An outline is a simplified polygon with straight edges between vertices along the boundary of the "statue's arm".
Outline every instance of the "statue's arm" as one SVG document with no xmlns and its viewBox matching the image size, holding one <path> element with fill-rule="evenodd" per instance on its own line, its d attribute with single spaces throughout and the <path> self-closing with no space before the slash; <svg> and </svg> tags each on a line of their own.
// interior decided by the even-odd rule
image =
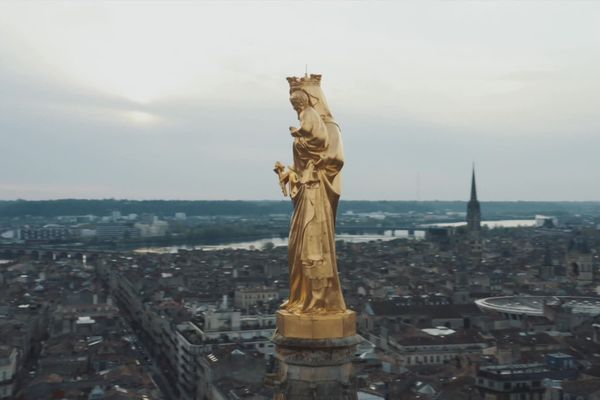
<svg viewBox="0 0 600 400">
<path fill-rule="evenodd" d="M 300 114 L 300 126 L 299 131 L 302 136 L 311 136 L 316 125 L 315 117 L 317 119 L 321 118 L 320 117 L 313 108 L 309 108 L 305 110 Z"/>
<path fill-rule="evenodd" d="M 310 108 L 301 112 L 299 117 L 300 121 L 300 127 L 290 127 L 290 132 L 293 137 L 308 137 L 312 136 L 314 128 L 318 122 L 319 116 L 314 109 Z"/>
<path fill-rule="evenodd" d="M 295 126 L 290 126 L 289 128 L 291 136 L 297 138 L 301 137 L 302 135 L 300 128 L 294 127 Z"/>
</svg>

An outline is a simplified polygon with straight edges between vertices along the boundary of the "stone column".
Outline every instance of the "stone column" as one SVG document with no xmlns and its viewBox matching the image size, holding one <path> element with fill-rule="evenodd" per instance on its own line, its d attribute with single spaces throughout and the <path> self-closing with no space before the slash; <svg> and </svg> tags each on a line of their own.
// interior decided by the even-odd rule
<svg viewBox="0 0 600 400">
<path fill-rule="evenodd" d="M 363 341 L 362 337 L 356 334 L 348 337 L 329 339 L 313 339 L 287 338 L 277 332 L 272 340 L 276 345 L 278 364 L 276 400 L 356 400 L 357 396 L 353 371 L 352 360 L 358 344 Z"/>
</svg>

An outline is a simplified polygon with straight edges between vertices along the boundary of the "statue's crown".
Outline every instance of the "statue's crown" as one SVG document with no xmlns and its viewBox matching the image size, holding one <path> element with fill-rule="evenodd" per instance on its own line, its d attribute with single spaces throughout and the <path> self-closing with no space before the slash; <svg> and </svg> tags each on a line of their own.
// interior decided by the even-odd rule
<svg viewBox="0 0 600 400">
<path fill-rule="evenodd" d="M 301 77 L 287 77 L 287 81 L 289 82 L 290 88 L 290 92 L 296 89 L 300 89 L 306 86 L 320 86 L 321 76 L 323 75 L 317 74 L 309 74 L 311 75 L 306 74 L 305 76 Z"/>
</svg>

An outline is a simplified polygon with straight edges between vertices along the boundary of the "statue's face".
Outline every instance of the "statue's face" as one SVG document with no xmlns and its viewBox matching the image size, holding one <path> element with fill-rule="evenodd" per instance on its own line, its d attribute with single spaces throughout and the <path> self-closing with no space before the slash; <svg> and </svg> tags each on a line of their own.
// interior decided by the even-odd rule
<svg viewBox="0 0 600 400">
<path fill-rule="evenodd" d="M 296 91 L 292 93 L 290 97 L 290 101 L 295 111 L 299 113 L 305 109 L 308 105 L 308 97 L 305 92 L 300 91 Z"/>
</svg>

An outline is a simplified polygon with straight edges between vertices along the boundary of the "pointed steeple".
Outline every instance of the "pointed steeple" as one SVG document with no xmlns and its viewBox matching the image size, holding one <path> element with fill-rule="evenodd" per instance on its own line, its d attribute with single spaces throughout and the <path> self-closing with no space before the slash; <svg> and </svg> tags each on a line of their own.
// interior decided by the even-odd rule
<svg viewBox="0 0 600 400">
<path fill-rule="evenodd" d="M 480 206 L 479 202 L 477 198 L 476 186 L 475 173 L 475 168 L 473 163 L 472 171 L 471 194 L 470 200 L 467 205 L 467 226 L 469 231 L 479 231 L 481 226 L 481 215 Z"/>
<path fill-rule="evenodd" d="M 474 164 L 473 162 L 472 173 L 471 191 L 471 195 L 470 200 L 473 201 L 477 201 L 476 183 L 475 174 L 475 169 Z"/>
</svg>

